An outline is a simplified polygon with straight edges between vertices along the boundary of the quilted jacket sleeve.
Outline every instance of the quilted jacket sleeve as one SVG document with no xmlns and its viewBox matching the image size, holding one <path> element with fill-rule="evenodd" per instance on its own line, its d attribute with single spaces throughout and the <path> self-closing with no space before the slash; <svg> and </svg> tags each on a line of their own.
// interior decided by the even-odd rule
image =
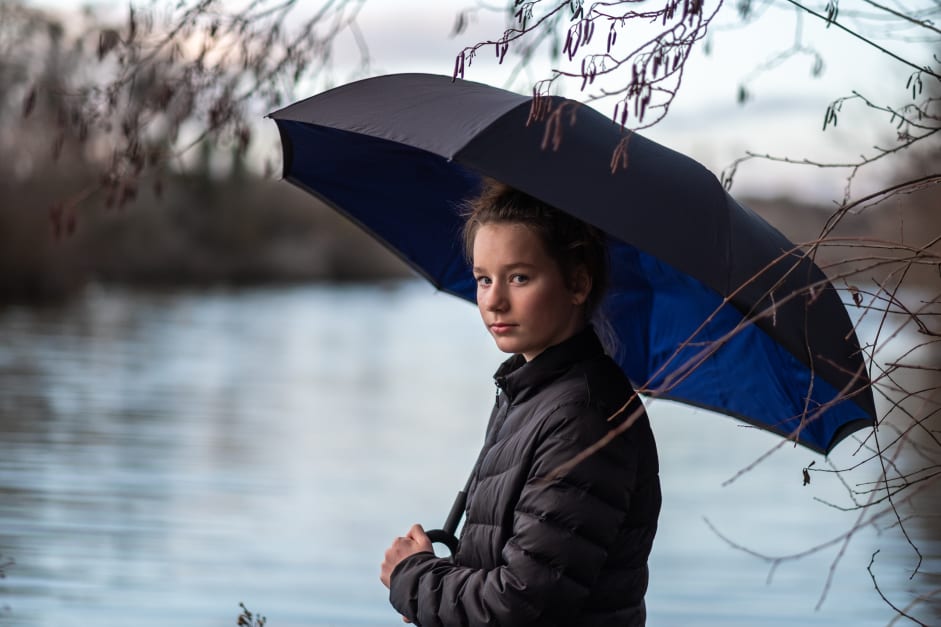
<svg viewBox="0 0 941 627">
<path fill-rule="evenodd" d="M 627 514 L 636 471 L 633 438 L 623 436 L 577 465 L 561 478 L 550 478 L 559 465 L 572 459 L 608 432 L 604 419 L 582 408 L 560 407 L 543 425 L 527 477 L 514 512 L 512 534 L 502 551 L 503 565 L 488 571 L 460 566 L 429 553 L 416 554 L 401 562 L 392 574 L 390 600 L 397 611 L 421 627 L 484 626 L 569 625 L 590 593 Z"/>
</svg>

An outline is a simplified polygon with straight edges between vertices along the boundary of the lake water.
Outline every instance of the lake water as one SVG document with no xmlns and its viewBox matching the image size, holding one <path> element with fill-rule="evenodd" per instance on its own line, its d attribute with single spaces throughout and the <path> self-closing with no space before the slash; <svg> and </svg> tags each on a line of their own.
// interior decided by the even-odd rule
<svg viewBox="0 0 941 627">
<path fill-rule="evenodd" d="M 439 527 L 475 458 L 493 397 L 492 372 L 504 356 L 494 348 L 472 307 L 416 281 L 383 287 L 312 287 L 150 294 L 98 287 L 63 309 L 0 309 L 0 564 L 13 557 L 0 584 L 0 626 L 234 626 L 241 602 L 268 617 L 268 626 L 400 625 L 377 574 L 386 545 L 414 522 Z M 648 599 L 649 625 L 886 625 L 894 613 L 876 594 L 866 566 L 878 548 L 874 569 L 884 593 L 903 606 L 924 586 L 921 576 L 908 580 L 916 558 L 887 518 L 858 532 L 847 546 L 821 609 L 814 610 L 840 545 L 777 567 L 769 584 L 769 564 L 728 545 L 705 521 L 737 543 L 765 554 L 786 555 L 829 541 L 851 527 L 859 514 L 841 512 L 817 502 L 814 497 L 848 502 L 840 483 L 818 472 L 810 486 L 802 486 L 801 469 L 819 456 L 787 446 L 728 487 L 722 483 L 775 444 L 775 438 L 718 415 L 661 402 L 648 405 L 661 452 L 664 506 L 653 554 Z M 938 541 L 923 537 L 918 543 L 937 574 Z M 856 447 L 845 441 L 833 457 L 841 464 Z"/>
</svg>

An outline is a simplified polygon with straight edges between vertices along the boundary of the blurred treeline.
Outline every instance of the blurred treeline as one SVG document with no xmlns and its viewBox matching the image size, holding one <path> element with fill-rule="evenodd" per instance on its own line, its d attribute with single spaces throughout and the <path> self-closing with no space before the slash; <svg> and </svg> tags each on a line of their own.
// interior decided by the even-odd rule
<svg viewBox="0 0 941 627">
<path fill-rule="evenodd" d="M 162 181 L 159 197 L 151 185 L 138 191 L 136 199 L 119 208 L 106 208 L 92 197 L 57 229 L 56 207 L 85 182 L 81 172 L 62 172 L 59 168 L 54 175 L 18 179 L 5 171 L 0 174 L 0 302 L 40 302 L 70 297 L 90 282 L 115 283 L 154 287 L 223 284 L 236 285 L 274 282 L 368 280 L 403 276 L 408 272 L 403 264 L 343 218 L 285 182 L 265 180 L 247 173 L 215 178 L 204 170 L 172 175 Z"/>
<path fill-rule="evenodd" d="M 274 125 L 225 97 L 229 87 L 211 66 L 168 51 L 134 65 L 140 72 L 122 76 L 130 62 L 112 57 L 129 53 L 129 47 L 107 51 L 121 36 L 91 11 L 67 16 L 48 13 L 18 1 L 0 0 L 0 302 L 35 302 L 68 298 L 90 282 L 115 282 L 145 286 L 232 284 L 320 280 L 338 281 L 397 277 L 408 273 L 401 262 L 333 211 L 248 161 L 249 143 L 260 124 Z M 217 128 L 192 150 L 178 150 L 200 132 L 200 124 Z"/>
</svg>

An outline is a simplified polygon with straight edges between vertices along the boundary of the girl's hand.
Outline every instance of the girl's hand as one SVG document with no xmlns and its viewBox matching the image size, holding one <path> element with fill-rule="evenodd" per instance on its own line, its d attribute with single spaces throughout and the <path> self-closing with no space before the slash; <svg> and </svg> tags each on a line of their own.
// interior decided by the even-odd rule
<svg viewBox="0 0 941 627">
<path fill-rule="evenodd" d="M 389 589 L 391 573 L 402 560 L 411 555 L 421 552 L 433 552 L 433 547 L 431 541 L 425 533 L 421 525 L 414 524 L 404 537 L 397 537 L 385 553 L 381 567 L 380 580 Z"/>
</svg>

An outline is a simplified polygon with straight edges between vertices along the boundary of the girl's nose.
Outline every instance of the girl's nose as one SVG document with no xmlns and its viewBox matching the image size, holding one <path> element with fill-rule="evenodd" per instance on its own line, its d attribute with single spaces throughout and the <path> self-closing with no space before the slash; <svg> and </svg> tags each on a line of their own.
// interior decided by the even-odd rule
<svg viewBox="0 0 941 627">
<path fill-rule="evenodd" d="M 483 297 L 485 301 L 484 303 L 486 310 L 496 312 L 505 311 L 508 304 L 504 288 L 497 283 L 493 283 L 487 290 Z"/>
</svg>

